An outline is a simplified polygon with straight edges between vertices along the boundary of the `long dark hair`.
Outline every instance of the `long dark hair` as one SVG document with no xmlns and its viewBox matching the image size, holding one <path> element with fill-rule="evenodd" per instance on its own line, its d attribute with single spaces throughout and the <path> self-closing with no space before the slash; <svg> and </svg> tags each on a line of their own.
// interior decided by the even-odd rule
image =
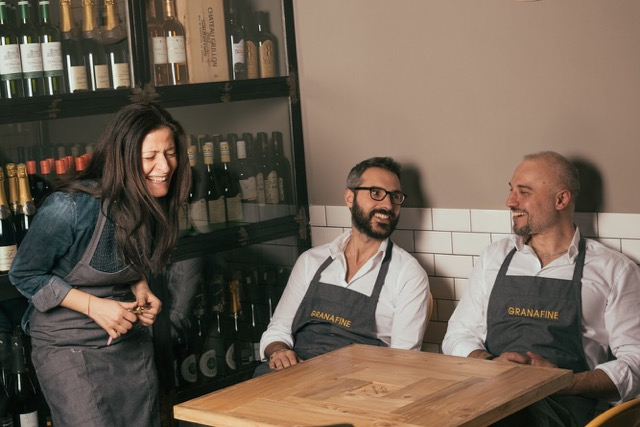
<svg viewBox="0 0 640 427">
<path fill-rule="evenodd" d="M 176 244 L 178 236 L 178 214 L 188 196 L 191 179 L 191 170 L 188 163 L 185 130 L 168 112 L 156 104 L 148 102 L 132 103 L 118 111 L 108 124 L 98 140 L 88 167 L 72 181 L 63 187 L 62 191 L 84 191 L 102 199 L 102 210 L 115 225 L 117 246 L 124 261 L 141 273 L 149 270 L 157 274 L 163 270 Z M 165 197 L 156 198 L 148 192 L 142 167 L 142 142 L 149 133 L 167 127 L 173 132 L 178 164 L 171 180 L 169 191 Z"/>
</svg>

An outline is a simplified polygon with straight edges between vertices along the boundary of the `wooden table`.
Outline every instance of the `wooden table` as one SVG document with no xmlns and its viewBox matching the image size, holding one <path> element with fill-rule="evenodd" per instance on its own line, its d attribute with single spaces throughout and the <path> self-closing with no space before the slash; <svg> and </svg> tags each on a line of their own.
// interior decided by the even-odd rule
<svg viewBox="0 0 640 427">
<path fill-rule="evenodd" d="M 486 426 L 557 391 L 568 385 L 571 375 L 570 371 L 450 356 L 439 354 L 361 345 L 352 345 L 303 362 L 291 368 L 246 381 L 174 406 L 174 418 L 206 425 L 223 427 L 266 426 L 380 426 L 391 427 L 434 426 Z"/>
</svg>

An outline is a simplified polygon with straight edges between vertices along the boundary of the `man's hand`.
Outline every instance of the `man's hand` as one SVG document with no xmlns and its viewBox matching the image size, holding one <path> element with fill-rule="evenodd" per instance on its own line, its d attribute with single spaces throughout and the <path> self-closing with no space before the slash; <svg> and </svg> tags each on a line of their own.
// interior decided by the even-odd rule
<svg viewBox="0 0 640 427">
<path fill-rule="evenodd" d="M 281 370 L 292 366 L 302 361 L 295 352 L 288 347 L 285 343 L 275 342 L 268 345 L 265 349 L 265 356 L 267 356 L 269 360 L 269 367 L 274 370 Z"/>
</svg>

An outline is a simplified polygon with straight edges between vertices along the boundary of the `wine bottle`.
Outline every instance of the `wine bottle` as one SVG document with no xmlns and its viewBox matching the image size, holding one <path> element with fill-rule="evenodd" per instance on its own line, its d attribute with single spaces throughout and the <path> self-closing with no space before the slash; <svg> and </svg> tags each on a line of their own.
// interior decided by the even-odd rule
<svg viewBox="0 0 640 427">
<path fill-rule="evenodd" d="M 271 147 L 271 151 L 273 155 L 274 165 L 277 171 L 279 183 L 279 203 L 289 204 L 293 203 L 293 183 L 291 175 L 292 171 L 290 162 L 289 161 L 284 154 L 283 139 L 282 133 L 278 131 L 272 132 Z"/>
<path fill-rule="evenodd" d="M 14 163 L 8 163 L 5 165 L 6 173 L 6 177 L 8 186 L 9 194 L 9 205 L 12 212 L 14 216 L 17 215 L 18 206 L 19 202 L 19 189 L 17 173 L 16 164 Z M 17 223 L 16 226 L 17 229 Z"/>
<path fill-rule="evenodd" d="M 64 71 L 62 57 L 62 52 L 60 31 L 50 21 L 50 11 L 49 0 L 39 0 L 40 24 L 38 30 L 41 49 L 44 78 L 44 95 L 54 95 L 64 92 Z"/>
<path fill-rule="evenodd" d="M 203 156 L 205 168 L 204 184 L 205 188 L 205 198 L 207 202 L 209 224 L 216 228 L 226 224 L 224 195 L 214 168 L 214 143 L 209 141 L 203 144 Z"/>
<path fill-rule="evenodd" d="M 188 156 L 192 174 L 192 181 L 188 198 L 189 208 L 189 218 L 192 225 L 196 231 L 203 233 L 207 232 L 209 223 L 208 218 L 207 201 L 204 195 L 203 176 L 203 166 L 199 158 L 198 146 L 192 143 L 188 147 Z"/>
<path fill-rule="evenodd" d="M 22 71 L 19 44 L 18 39 L 9 16 L 7 5 L 4 0 L 0 0 L 0 97 L 4 99 L 10 99 L 24 96 L 22 77 Z"/>
<path fill-rule="evenodd" d="M 231 170 L 230 146 L 228 141 L 221 141 L 219 145 L 220 149 L 221 162 L 222 166 L 220 174 L 225 203 L 225 213 L 228 224 L 241 222 L 243 219 L 243 214 L 241 201 L 242 197 L 238 180 Z"/>
<path fill-rule="evenodd" d="M 7 273 L 9 270 L 15 256 L 17 248 L 16 231 L 12 212 L 8 204 L 5 192 L 5 183 L 4 172 L 0 166 L 0 273 Z"/>
<path fill-rule="evenodd" d="M 258 52 L 259 74 L 260 78 L 265 78 L 276 77 L 277 62 L 275 38 L 273 36 L 269 31 L 268 22 L 269 16 L 267 12 L 261 11 L 257 11 L 255 14 L 255 19 L 257 27 L 256 38 Z"/>
<path fill-rule="evenodd" d="M 261 148 L 261 155 L 260 166 L 264 182 L 265 204 L 279 204 L 279 182 L 278 173 L 275 168 L 267 134 L 263 132 L 258 132 L 258 144 Z"/>
<path fill-rule="evenodd" d="M 157 11 L 156 0 L 148 0 L 147 7 L 147 27 L 151 50 L 151 63 L 153 67 L 153 77 L 155 86 L 164 86 L 168 84 L 168 65 L 166 39 L 163 32 L 162 25 L 157 16 Z"/>
<path fill-rule="evenodd" d="M 60 0 L 60 20 L 61 42 L 62 54 L 64 69 L 64 79 L 66 92 L 71 93 L 89 91 L 89 83 L 87 77 L 87 70 L 81 46 L 79 31 L 73 20 L 71 12 L 71 0 Z"/>
<path fill-rule="evenodd" d="M 7 393 L 8 394 L 10 383 L 11 374 L 12 368 L 12 350 L 10 340 L 10 333 L 2 331 L 0 334 L 0 384 L 4 386 Z"/>
<path fill-rule="evenodd" d="M 38 206 L 41 200 L 41 192 L 39 182 L 41 179 L 37 174 L 36 168 L 36 164 L 35 160 L 27 160 L 25 163 L 29 186 L 31 194 L 37 206 Z"/>
<path fill-rule="evenodd" d="M 19 199 L 16 217 L 16 228 L 18 232 L 17 237 L 17 244 L 19 245 L 30 228 L 32 222 L 37 210 L 35 203 L 30 191 L 29 183 L 25 164 L 17 164 L 17 172 L 19 188 Z"/>
<path fill-rule="evenodd" d="M 174 0 L 164 0 L 165 10 L 165 18 L 162 25 L 163 33 L 166 39 L 168 74 L 168 81 L 170 85 L 189 84 L 188 69 L 186 57 L 185 31 L 183 26 L 176 17 Z"/>
<path fill-rule="evenodd" d="M 0 426 L 5 427 L 13 427 L 12 407 L 10 405 L 10 397 L 7 388 L 8 387 L 7 383 L 0 381 Z M 3 337 L 0 337 L 0 352 L 5 345 L 3 342 Z M 9 345 L 7 342 L 6 346 L 8 349 Z"/>
<path fill-rule="evenodd" d="M 120 24 L 116 0 L 104 0 L 104 7 L 106 14 L 106 20 L 102 35 L 102 40 L 105 46 L 109 67 L 110 86 L 115 89 L 126 88 L 131 87 L 131 81 L 129 65 L 128 42 L 127 34 Z"/>
<path fill-rule="evenodd" d="M 11 337 L 12 356 L 13 364 L 10 397 L 10 404 L 13 411 L 13 424 L 17 427 L 38 427 L 38 415 L 37 402 L 41 399 L 37 392 L 27 367 L 27 360 L 23 338 L 23 334 L 21 330 L 15 332 Z"/>
<path fill-rule="evenodd" d="M 109 74 L 109 69 L 106 52 L 101 42 L 101 37 L 99 28 L 97 24 L 95 8 L 95 0 L 82 0 L 83 11 L 82 34 L 81 44 L 87 70 L 88 81 L 90 90 L 95 91 L 111 89 Z"/>
<path fill-rule="evenodd" d="M 227 23 L 226 27 L 227 31 L 228 49 L 230 53 L 230 75 L 232 80 L 241 80 L 247 78 L 246 57 L 246 46 L 244 33 L 240 21 L 240 11 L 236 0 L 229 0 Z"/>
<path fill-rule="evenodd" d="M 38 184 L 39 186 L 40 201 L 42 202 L 52 191 L 52 185 L 53 179 L 52 179 L 50 162 L 45 159 L 40 161 L 40 179 Z"/>
<path fill-rule="evenodd" d="M 19 40 L 20 54 L 22 66 L 24 92 L 26 97 L 32 97 L 44 94 L 44 78 L 41 47 L 37 28 L 32 23 L 28 0 L 18 0 L 19 18 L 19 24 L 16 31 Z"/>
<path fill-rule="evenodd" d="M 243 17 L 241 24 L 245 37 L 245 45 L 246 71 L 248 79 L 255 79 L 259 78 L 259 60 L 258 47 L 256 35 L 254 30 L 255 24 L 248 9 L 244 9 Z"/>
</svg>

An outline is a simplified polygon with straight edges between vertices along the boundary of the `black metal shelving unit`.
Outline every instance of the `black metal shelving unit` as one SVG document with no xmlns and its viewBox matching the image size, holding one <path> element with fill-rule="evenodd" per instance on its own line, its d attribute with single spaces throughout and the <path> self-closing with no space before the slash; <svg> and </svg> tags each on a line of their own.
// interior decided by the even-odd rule
<svg viewBox="0 0 640 427">
<path fill-rule="evenodd" d="M 283 215 L 252 223 L 238 224 L 206 233 L 182 237 L 172 257 L 172 263 L 283 239 L 295 239 L 298 253 L 309 248 L 308 205 L 301 113 L 297 75 L 297 59 L 294 27 L 293 0 L 280 0 L 278 4 L 282 13 L 283 31 L 287 68 L 281 77 L 251 80 L 218 82 L 156 87 L 149 83 L 151 77 L 146 22 L 145 0 L 126 0 L 133 73 L 133 88 L 98 92 L 79 93 L 16 99 L 0 99 L 0 127 L 20 123 L 39 123 L 46 133 L 48 123 L 61 119 L 80 118 L 114 113 L 134 100 L 153 100 L 167 109 L 218 104 L 222 107 L 241 101 L 272 99 L 287 99 L 289 104 L 289 127 L 291 142 L 290 160 L 294 168 L 292 174 L 295 180 L 295 203 Z M 173 404 L 249 379 L 253 369 L 244 369 L 206 383 L 184 388 L 176 387 L 168 311 L 164 309 L 154 327 L 156 356 L 161 385 L 161 405 L 163 426 L 177 426 L 172 414 Z M 6 274 L 0 274 L 0 295 L 19 296 L 9 282 Z M 166 295 L 166 277 L 153 277 L 151 281 L 155 290 L 161 298 Z M 0 140 L 0 152 L 9 142 Z"/>
</svg>

